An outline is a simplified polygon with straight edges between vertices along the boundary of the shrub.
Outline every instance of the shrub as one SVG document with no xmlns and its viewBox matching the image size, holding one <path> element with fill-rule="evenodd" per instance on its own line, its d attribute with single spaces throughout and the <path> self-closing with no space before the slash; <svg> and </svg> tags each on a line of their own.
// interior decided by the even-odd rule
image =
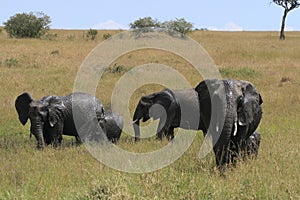
<svg viewBox="0 0 300 200">
<path fill-rule="evenodd" d="M 8 21 L 4 23 L 5 27 L 5 29 L 9 35 L 10 37 L 21 38 L 39 38 L 46 33 L 49 29 L 49 25 L 51 22 L 50 17 L 41 12 L 35 14 L 31 12 L 29 14 L 25 13 L 19 14 L 17 14 L 11 17 Z"/>
<path fill-rule="evenodd" d="M 53 52 L 52 50 L 50 54 L 53 55 L 58 55 L 59 54 L 59 50 L 54 50 Z"/>
<path fill-rule="evenodd" d="M 108 33 L 107 33 L 103 35 L 103 39 L 107 40 L 108 39 L 112 37 L 112 35 Z"/>
<path fill-rule="evenodd" d="M 67 40 L 72 41 L 74 41 L 75 37 L 75 35 L 67 35 Z"/>
<path fill-rule="evenodd" d="M 109 67 L 108 70 L 110 73 L 115 74 L 119 74 L 125 71 L 126 71 L 126 67 L 124 65 L 120 65 L 116 63 L 112 66 L 114 67 Z"/>
<path fill-rule="evenodd" d="M 5 64 L 9 67 L 16 66 L 18 65 L 18 60 L 14 58 L 10 58 L 5 60 Z"/>
<path fill-rule="evenodd" d="M 87 36 L 89 39 L 90 37 L 92 41 L 93 40 L 95 39 L 97 34 L 98 34 L 98 31 L 94 29 L 90 29 L 87 33 L 86 37 Z"/>
</svg>

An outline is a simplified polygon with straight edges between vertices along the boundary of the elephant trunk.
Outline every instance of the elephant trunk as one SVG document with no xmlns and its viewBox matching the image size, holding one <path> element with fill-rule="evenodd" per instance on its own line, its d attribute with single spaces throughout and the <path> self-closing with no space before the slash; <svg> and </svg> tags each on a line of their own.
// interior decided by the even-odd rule
<svg viewBox="0 0 300 200">
<path fill-rule="evenodd" d="M 31 124 L 31 132 L 35 137 L 38 143 L 37 144 L 37 148 L 39 149 L 43 149 L 45 145 L 45 143 L 43 135 L 43 126 L 42 122 L 32 121 Z"/>
<path fill-rule="evenodd" d="M 146 121 L 150 118 L 148 112 L 149 114 L 149 111 L 146 105 L 140 99 L 140 102 L 138 104 L 134 113 L 133 120 L 133 124 L 135 135 L 135 142 L 138 142 L 140 138 L 140 121 L 142 118 L 144 123 Z"/>
<path fill-rule="evenodd" d="M 135 135 L 135 142 L 138 142 L 140 138 L 140 132 L 139 119 L 135 119 L 133 124 Z"/>
<path fill-rule="evenodd" d="M 135 142 L 138 142 L 140 138 L 140 122 L 139 122 L 142 117 L 141 110 L 140 111 L 140 106 L 138 105 L 137 109 L 135 111 L 133 118 L 133 126 L 135 134 Z"/>
</svg>

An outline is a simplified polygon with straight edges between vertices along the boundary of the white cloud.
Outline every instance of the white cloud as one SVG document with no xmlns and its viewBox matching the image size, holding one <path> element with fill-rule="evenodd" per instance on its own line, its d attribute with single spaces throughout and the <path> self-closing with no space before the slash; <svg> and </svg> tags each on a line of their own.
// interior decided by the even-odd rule
<svg viewBox="0 0 300 200">
<path fill-rule="evenodd" d="M 235 23 L 233 22 L 229 22 L 225 24 L 224 27 L 218 28 L 220 27 L 216 27 L 214 26 L 208 27 L 209 30 L 216 31 L 243 31 L 243 28 Z"/>
<path fill-rule="evenodd" d="M 285 27 L 285 31 L 294 31 L 296 30 L 292 27 Z"/>
<path fill-rule="evenodd" d="M 238 25 L 233 22 L 228 22 L 225 26 L 225 30 L 232 31 L 243 31 L 243 28 L 242 27 Z"/>
<path fill-rule="evenodd" d="M 93 29 L 108 30 L 123 29 L 127 29 L 129 28 L 112 20 L 106 20 L 108 21 L 101 22 L 93 27 Z"/>
</svg>

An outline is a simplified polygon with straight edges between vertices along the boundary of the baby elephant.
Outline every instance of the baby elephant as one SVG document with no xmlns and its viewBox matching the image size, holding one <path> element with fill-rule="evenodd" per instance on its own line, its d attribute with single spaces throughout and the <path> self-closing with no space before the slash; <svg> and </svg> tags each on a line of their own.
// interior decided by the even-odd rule
<svg viewBox="0 0 300 200">
<path fill-rule="evenodd" d="M 105 113 L 105 115 L 104 119 L 99 121 L 99 123 L 101 127 L 105 133 L 107 137 L 107 139 L 111 141 L 112 143 L 116 143 L 119 139 L 123 128 L 123 117 L 118 114 L 115 112 L 109 111 Z"/>
<path fill-rule="evenodd" d="M 249 156 L 254 155 L 256 159 L 258 155 L 258 151 L 260 146 L 260 133 L 256 132 L 255 132 L 247 139 L 246 143 L 247 147 L 246 146 L 247 153 Z"/>
</svg>

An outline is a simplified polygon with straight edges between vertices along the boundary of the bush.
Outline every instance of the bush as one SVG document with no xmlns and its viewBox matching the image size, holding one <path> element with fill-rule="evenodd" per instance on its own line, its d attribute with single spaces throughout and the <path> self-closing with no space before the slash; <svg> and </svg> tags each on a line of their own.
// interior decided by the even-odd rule
<svg viewBox="0 0 300 200">
<path fill-rule="evenodd" d="M 112 35 L 108 33 L 107 33 L 103 35 L 103 39 L 107 40 L 108 39 L 112 37 Z"/>
<path fill-rule="evenodd" d="M 35 14 L 31 12 L 29 14 L 25 13 L 19 14 L 17 14 L 11 17 L 8 21 L 4 23 L 5 27 L 5 29 L 9 35 L 10 37 L 21 38 L 39 38 L 45 34 L 49 29 L 49 25 L 51 22 L 50 17 L 41 12 Z"/>
<path fill-rule="evenodd" d="M 89 39 L 90 37 L 92 41 L 93 40 L 95 39 L 97 34 L 98 34 L 98 31 L 93 29 L 90 29 L 87 33 L 86 37 L 87 36 Z"/>
<path fill-rule="evenodd" d="M 119 74 L 125 71 L 126 71 L 126 67 L 123 65 L 118 65 L 116 62 L 113 67 L 109 67 L 108 70 L 110 73 L 115 74 Z"/>
<path fill-rule="evenodd" d="M 10 67 L 15 66 L 17 66 L 19 62 L 18 61 L 17 59 L 13 58 L 8 58 L 10 59 L 6 59 L 5 62 L 6 66 Z"/>
</svg>

